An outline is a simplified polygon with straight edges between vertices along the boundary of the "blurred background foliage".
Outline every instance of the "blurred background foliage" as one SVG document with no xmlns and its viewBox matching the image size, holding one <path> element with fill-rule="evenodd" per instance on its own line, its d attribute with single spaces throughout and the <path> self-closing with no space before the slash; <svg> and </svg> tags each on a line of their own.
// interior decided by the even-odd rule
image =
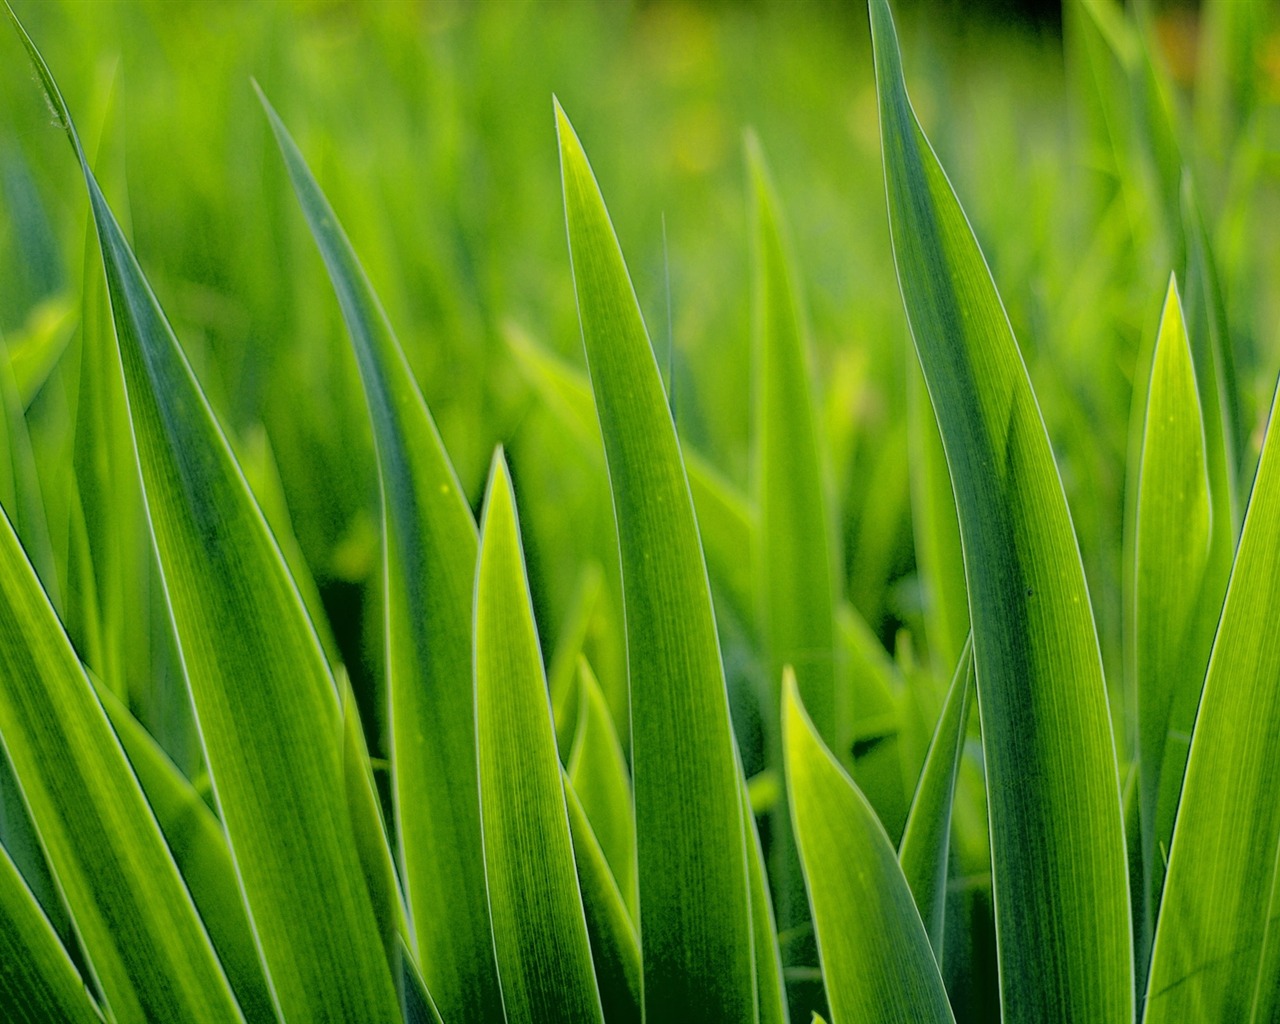
<svg viewBox="0 0 1280 1024">
<path fill-rule="evenodd" d="M 565 240 L 551 96 L 559 96 L 589 149 L 635 281 L 683 438 L 736 492 L 751 493 L 751 291 L 744 129 L 754 127 L 770 157 L 804 287 L 843 592 L 850 658 L 884 685 L 859 705 L 859 778 L 896 837 L 952 664 L 930 648 L 912 518 L 911 397 L 916 371 L 890 254 L 866 13 L 862 3 L 339 3 L 94 3 L 50 0 L 14 4 L 60 79 L 138 254 L 289 553 L 310 569 L 377 753 L 384 750 L 377 484 L 367 412 L 339 313 L 249 83 L 255 77 L 292 129 L 351 236 L 406 350 L 474 507 L 494 444 L 505 444 L 515 481 L 539 626 L 549 660 L 569 634 L 581 633 L 620 726 L 626 714 L 617 555 L 599 440 L 574 388 L 583 360 Z M 1242 477 L 1248 481 L 1280 355 L 1280 15 L 1265 1 L 1170 5 L 956 3 L 901 4 L 905 64 L 920 117 L 972 220 L 1020 341 L 1059 461 L 1085 560 L 1125 762 L 1124 531 L 1130 426 L 1169 275 L 1187 270 L 1191 193 L 1205 225 L 1242 392 Z M 0 65 L 0 315 L 50 534 L 45 582 L 78 644 L 72 537 L 86 207 L 60 132 L 52 126 L 15 39 Z M 175 671 L 167 621 L 144 544 L 131 607 L 128 701 L 183 768 L 198 777 L 199 759 Z M 747 772 L 764 767 L 752 706 L 762 662 L 750 617 L 712 565 L 713 585 Z M 953 883 L 975 921 L 990 915 L 977 744 L 958 798 Z M 948 978 L 953 990 L 994 985 L 994 955 L 980 927 L 964 931 L 966 976 Z M 7 509 L 24 476 L 17 456 L 0 474 Z M 892 766 L 876 765 L 878 738 L 900 736 Z"/>
</svg>

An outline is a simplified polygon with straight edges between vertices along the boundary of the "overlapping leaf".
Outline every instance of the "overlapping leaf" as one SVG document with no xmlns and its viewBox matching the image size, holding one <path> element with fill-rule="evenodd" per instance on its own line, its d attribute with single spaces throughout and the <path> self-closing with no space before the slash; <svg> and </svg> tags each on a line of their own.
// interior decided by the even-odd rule
<svg viewBox="0 0 1280 1024">
<path fill-rule="evenodd" d="M 794 679 L 789 672 L 783 699 L 783 731 L 789 801 L 808 891 L 833 1024 L 949 1024 L 954 1020 L 928 938 L 892 846 L 873 810 L 824 745 L 803 709 Z"/>
<path fill-rule="evenodd" d="M 424 978 L 443 1016 L 452 1022 L 488 1022 L 502 1013 L 486 908 L 475 770 L 474 724 L 471 686 L 471 608 L 477 540 L 473 519 L 429 411 L 373 289 L 337 219 L 279 118 L 263 100 L 299 201 L 328 270 L 353 342 L 373 425 L 383 496 L 383 561 L 385 576 L 393 792 L 405 889 Z"/>
<path fill-rule="evenodd" d="M 887 0 L 870 2 L 890 226 L 904 303 L 937 417 L 955 489 L 964 551 L 990 802 L 993 872 L 1004 1019 L 1011 1024 L 1054 1020 L 1129 1021 L 1133 1013 L 1133 964 L 1127 870 L 1117 768 L 1095 626 L 1071 519 L 1030 381 L 987 266 L 961 207 L 910 106 Z"/>
<path fill-rule="evenodd" d="M 90 170 L 59 91 L 41 57 L 24 37 L 51 105 L 71 141 L 83 171 L 103 259 L 147 509 L 178 643 L 220 811 L 273 992 L 285 1017 L 318 1020 L 386 1020 L 397 1012 L 395 991 L 355 849 L 343 784 L 341 715 L 336 688 L 296 588 L 181 348 Z"/>
<path fill-rule="evenodd" d="M 595 178 L 573 128 L 556 105 L 570 253 L 583 336 L 614 499 L 624 586 L 632 727 L 631 743 L 638 843 L 638 869 L 646 1019 L 752 1020 L 756 1013 L 756 990 L 739 770 L 704 560 L 680 448 L 655 358 L 621 252 Z"/>
<path fill-rule="evenodd" d="M 500 449 L 493 460 L 481 528 L 475 604 L 475 705 L 484 860 L 494 944 L 508 1024 L 536 1024 L 549 1020 L 602 1023 L 603 1017 L 579 887 L 547 687 L 526 576 L 513 493 Z"/>
</svg>

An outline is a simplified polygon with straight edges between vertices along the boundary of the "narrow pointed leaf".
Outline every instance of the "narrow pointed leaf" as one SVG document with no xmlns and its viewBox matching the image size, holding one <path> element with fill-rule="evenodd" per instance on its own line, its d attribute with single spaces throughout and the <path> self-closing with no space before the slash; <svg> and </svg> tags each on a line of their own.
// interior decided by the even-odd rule
<svg viewBox="0 0 1280 1024">
<path fill-rule="evenodd" d="M 1135 548 L 1135 661 L 1138 707 L 1140 812 L 1142 820 L 1144 877 L 1148 914 L 1158 902 L 1189 743 L 1221 602 L 1221 590 L 1211 574 L 1215 517 L 1211 496 L 1205 432 L 1194 366 L 1176 286 L 1171 280 L 1155 347 L 1146 410 L 1140 469 Z"/>
<path fill-rule="evenodd" d="M 747 859 L 752 915 L 753 940 L 756 969 L 759 1024 L 789 1024 L 789 1011 L 777 928 L 765 859 L 748 792 L 744 785 L 744 817 L 747 833 Z"/>
<path fill-rule="evenodd" d="M 606 1024 L 636 1024 L 641 1020 L 642 976 L 639 942 L 632 913 L 627 905 L 595 832 L 570 781 L 565 778 L 565 791 L 575 858 L 595 970 Z"/>
<path fill-rule="evenodd" d="M 1280 611 L 1280 439 L 1274 405 L 1199 706 L 1176 821 L 1153 950 L 1144 1021 L 1151 1024 L 1191 1021 L 1266 1021 L 1255 1014 L 1259 1004 L 1273 1000 L 1278 978 L 1260 972 L 1275 969 L 1275 953 L 1268 949 L 1269 935 L 1280 925 L 1274 896 L 1280 850 L 1280 805 L 1275 798 L 1280 775 L 1280 648 L 1274 626 Z"/>
<path fill-rule="evenodd" d="M 1118 773 L 1095 625 L 1071 518 L 1030 381 L 988 268 L 965 215 L 909 104 L 888 0 L 871 0 L 870 6 L 890 227 L 904 304 L 938 421 L 955 489 L 964 550 L 979 702 L 986 758 L 1003 1019 L 1009 1024 L 1052 1021 L 1128 1022 L 1133 1016 L 1133 960 L 1127 871 Z"/>
<path fill-rule="evenodd" d="M 6 517 L 0 516 L 0 699 L 0 739 L 104 997 L 117 1018 L 199 1022 L 240 1021 L 240 1013 L 192 902 L 121 747 Z"/>
<path fill-rule="evenodd" d="M 939 965 L 943 962 L 944 917 L 953 801 L 969 716 L 970 696 L 973 686 L 973 666 L 971 644 L 966 643 L 962 650 L 924 765 L 899 846 L 898 857 Z"/>
<path fill-rule="evenodd" d="M 484 859 L 494 943 L 508 1024 L 535 1024 L 542 1021 L 601 1022 L 602 1012 L 577 876 L 551 710 L 526 575 L 510 479 L 500 450 L 493 461 L 481 529 L 475 605 L 475 703 Z"/>
<path fill-rule="evenodd" d="M 741 795 L 742 780 L 729 719 L 728 699 L 702 549 L 680 448 L 655 357 L 599 187 L 574 130 L 556 105 L 569 246 L 580 320 L 613 493 L 623 577 L 629 673 L 646 1020 L 753 1020 L 756 996 Z"/>
<path fill-rule="evenodd" d="M 398 955 L 397 988 L 400 999 L 403 1024 L 443 1024 L 441 1017 L 419 971 L 413 962 L 411 953 L 401 939 L 397 945 Z"/>
<path fill-rule="evenodd" d="M 605 698 L 588 663 L 583 657 L 579 662 L 579 722 L 567 768 L 569 778 L 604 852 L 632 919 L 638 920 L 638 898 L 636 890 L 636 842 L 631 785 L 625 760 Z"/>
<path fill-rule="evenodd" d="M 33 45 L 24 38 L 48 98 L 80 161 L 100 242 L 145 498 L 175 632 L 217 800 L 265 965 L 284 1017 L 314 1020 L 384 1020 L 398 1012 L 393 985 L 353 842 L 343 784 L 341 712 L 335 685 L 297 589 L 175 336 L 88 165 L 61 95 Z"/>
<path fill-rule="evenodd" d="M 788 672 L 783 698 L 784 752 L 791 811 L 809 896 L 832 1024 L 951 1024 L 953 1020 L 944 987 L 925 931 L 892 846 L 873 810 L 825 746 L 802 708 L 794 678 Z"/>
<path fill-rule="evenodd" d="M 132 714 L 105 686 L 98 687 L 98 695 L 138 779 L 247 1020 L 252 1021 L 272 1020 L 276 1013 L 259 957 L 253 930 L 241 899 L 237 876 L 223 828 L 204 800 Z"/>
<path fill-rule="evenodd" d="M 0 1016 L 11 1024 L 99 1024 L 101 1018 L 80 977 L 53 929 L 4 848 L 0 845 L 0 965 Z"/>
<path fill-rule="evenodd" d="M 811 390 L 808 346 L 804 331 L 798 287 L 787 247 L 778 201 L 758 142 L 752 136 L 747 145 L 755 237 L 755 442 L 757 453 L 756 499 L 760 516 L 758 588 L 761 624 L 769 659 L 768 675 L 774 688 L 771 706 L 780 707 L 779 683 L 784 665 L 793 666 L 804 701 L 827 744 L 834 745 L 838 739 L 834 647 L 834 593 L 821 466 Z"/>
<path fill-rule="evenodd" d="M 375 293 L 336 217 L 278 116 L 262 99 L 299 201 L 326 265 L 351 337 L 373 425 L 383 499 L 383 537 L 393 793 L 406 898 L 424 978 L 449 1024 L 482 1024 L 502 1014 L 486 905 L 475 772 L 476 754 L 471 685 L 471 606 L 477 542 L 474 521 L 430 413 Z"/>
</svg>

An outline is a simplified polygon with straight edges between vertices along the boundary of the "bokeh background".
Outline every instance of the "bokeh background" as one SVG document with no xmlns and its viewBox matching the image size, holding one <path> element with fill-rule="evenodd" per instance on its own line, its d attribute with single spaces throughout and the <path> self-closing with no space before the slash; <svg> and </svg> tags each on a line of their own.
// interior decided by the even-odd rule
<svg viewBox="0 0 1280 1024">
<path fill-rule="evenodd" d="M 377 480 L 365 403 L 339 313 L 250 84 L 255 78 L 291 128 L 347 229 L 402 341 L 469 497 L 477 505 L 493 445 L 506 445 L 516 481 L 539 627 L 550 660 L 563 631 L 580 627 L 621 725 L 626 717 L 614 536 L 597 435 L 576 416 L 573 375 L 583 364 L 565 237 L 551 104 L 558 95 L 588 149 L 626 254 L 685 444 L 720 474 L 730 496 L 751 490 L 751 281 L 743 136 L 754 129 L 771 163 L 802 278 L 843 589 L 891 690 L 921 678 L 934 710 L 949 667 L 929 648 L 913 530 L 910 407 L 915 369 L 889 248 L 866 9 L 837 2 L 137 3 L 11 0 L 56 73 L 134 246 L 202 382 L 294 556 L 316 578 L 318 607 L 355 685 L 374 752 L 383 750 Z M 1248 475 L 1280 361 L 1280 13 L 1271 2 L 1112 5 L 920 0 L 898 6 L 908 83 L 920 117 L 972 220 L 1028 363 L 1064 478 L 1088 574 L 1119 723 L 1125 706 L 1123 622 L 1125 490 L 1133 405 L 1169 277 L 1188 264 L 1184 177 L 1194 192 L 1216 267 L 1242 394 Z M 0 39 L 0 326 L 17 372 L 50 531 L 53 575 L 69 560 L 87 209 L 77 169 L 33 82 L 17 38 Z M 200 772 L 157 588 L 140 588 L 129 702 L 186 770 Z M 961 1017 L 988 1021 L 995 961 L 982 942 L 985 840 L 976 756 L 958 816 L 954 885 L 979 938 L 950 983 Z M 712 573 L 747 770 L 762 767 L 751 707 L 760 669 L 749 618 Z M 914 756 L 906 744 L 898 782 L 866 782 L 892 835 L 906 811 Z M 75 588 L 62 587 L 65 619 L 75 637 Z"/>
</svg>

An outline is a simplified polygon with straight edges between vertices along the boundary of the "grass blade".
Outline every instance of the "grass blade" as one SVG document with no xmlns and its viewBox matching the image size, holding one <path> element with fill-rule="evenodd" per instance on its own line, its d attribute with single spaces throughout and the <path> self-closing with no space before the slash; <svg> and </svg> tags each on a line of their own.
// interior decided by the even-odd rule
<svg viewBox="0 0 1280 1024">
<path fill-rule="evenodd" d="M 579 658 L 579 722 L 567 767 L 569 778 L 605 855 L 633 921 L 638 920 L 638 896 L 636 886 L 636 841 L 632 790 L 624 755 L 614 728 L 607 703 L 592 670 L 584 658 Z"/>
<path fill-rule="evenodd" d="M 1262 976 L 1262 967 L 1274 964 L 1267 949 L 1268 937 L 1278 926 L 1274 896 L 1280 843 L 1280 804 L 1274 798 L 1280 779 L 1280 651 L 1274 627 L 1280 605 L 1280 439 L 1274 405 L 1199 706 L 1179 804 L 1152 956 L 1145 1016 L 1146 1024 L 1163 1024 L 1191 1020 L 1254 1021 L 1264 993 L 1269 1001 L 1277 980 L 1274 975 Z"/>
<path fill-rule="evenodd" d="M 1146 914 L 1149 928 L 1160 893 L 1191 734 L 1222 598 L 1213 560 L 1216 513 L 1212 503 L 1205 431 L 1193 360 L 1176 285 L 1170 282 L 1153 356 L 1141 454 L 1135 540 L 1135 661 L 1138 704 L 1139 776 Z"/>
<path fill-rule="evenodd" d="M 680 448 L 656 362 L 617 239 L 593 173 L 573 129 L 556 104 L 569 246 L 581 325 L 614 499 L 624 588 L 632 728 L 631 743 L 635 797 L 646 1019 L 751 1020 L 757 1013 L 741 792 L 742 780 L 730 724 L 727 693 L 703 555 Z"/>
<path fill-rule="evenodd" d="M 482 521 L 475 601 L 475 703 L 484 860 L 495 948 L 508 1024 L 534 1024 L 544 1020 L 601 1022 L 602 1012 L 577 876 L 549 699 L 526 576 L 514 500 L 501 449 L 493 460 Z"/>
<path fill-rule="evenodd" d="M 482 1024 L 501 1016 L 501 1001 L 486 904 L 475 769 L 476 759 L 471 676 L 471 612 L 477 542 L 474 521 L 429 411 L 373 289 L 337 219 L 284 126 L 264 97 L 263 102 L 296 194 L 328 270 L 353 343 L 373 425 L 383 498 L 383 537 L 393 793 L 406 898 L 424 978 L 443 1016 L 451 1022 Z"/>
<path fill-rule="evenodd" d="M 949 861 L 952 806 L 969 716 L 970 694 L 973 687 L 972 644 L 967 642 L 962 651 L 921 774 L 898 851 L 899 861 L 923 921 L 938 964 L 942 965 L 947 873 Z"/>
<path fill-rule="evenodd" d="M 752 915 L 753 940 L 756 969 L 759 1024 L 789 1024 L 789 1013 L 777 926 L 764 856 L 748 791 L 744 785 L 744 818 L 747 830 L 747 866 Z M 775 799 L 775 806 L 782 802 Z"/>
<path fill-rule="evenodd" d="M 116 1018 L 202 1022 L 242 1020 L 236 1003 L 182 880 L 124 754 L 6 516 L 0 515 L 0 680 L 0 739 L 103 996 Z"/>
<path fill-rule="evenodd" d="M 832 1024 L 922 1024 L 953 1021 L 943 984 L 921 920 L 891 844 L 871 807 L 824 745 L 801 704 L 794 676 L 788 671 L 783 700 L 784 753 L 791 810 L 813 916 Z"/>
<path fill-rule="evenodd" d="M 633 916 L 626 903 L 601 846 L 571 782 L 565 778 L 565 792 L 575 856 L 595 971 L 599 986 L 604 1017 L 607 1024 L 638 1024 L 642 1019 L 642 974 L 640 949 Z"/>
<path fill-rule="evenodd" d="M 0 845 L 0 962 L 6 966 L 0 972 L 0 1015 L 11 1024 L 99 1024 L 101 1018 L 80 977 L 53 929 L 4 848 Z"/>
<path fill-rule="evenodd" d="M 301 599 L 224 436 L 144 275 L 89 168 L 63 99 L 39 53 L 23 35 L 45 92 L 81 163 L 100 243 L 149 518 L 178 643 L 216 796 L 268 974 L 283 1016 L 309 1020 L 384 1019 L 397 1012 L 395 993 L 353 842 L 343 783 L 341 714 L 335 685 Z"/>
<path fill-rule="evenodd" d="M 258 953 L 254 933 L 241 899 L 235 868 L 221 823 L 189 781 L 178 770 L 160 746 L 108 688 L 98 687 L 99 697 L 135 773 L 245 1015 L 248 1021 L 271 1021 L 276 1014 Z"/>
<path fill-rule="evenodd" d="M 1133 963 L 1127 871 L 1118 775 L 1097 638 L 1076 538 L 1046 433 L 1024 364 L 987 266 L 967 220 L 910 107 L 887 0 L 870 3 L 891 234 L 904 303 L 939 424 L 955 488 L 964 549 L 980 713 L 989 783 L 993 873 L 1004 1019 L 1009 1024 L 1057 1020 L 1130 1021 L 1133 1014 Z"/>
<path fill-rule="evenodd" d="M 434 1002 L 421 976 L 413 962 L 412 955 L 401 939 L 397 946 L 398 956 L 397 984 L 400 1001 L 403 1024 L 443 1024 Z"/>
</svg>

